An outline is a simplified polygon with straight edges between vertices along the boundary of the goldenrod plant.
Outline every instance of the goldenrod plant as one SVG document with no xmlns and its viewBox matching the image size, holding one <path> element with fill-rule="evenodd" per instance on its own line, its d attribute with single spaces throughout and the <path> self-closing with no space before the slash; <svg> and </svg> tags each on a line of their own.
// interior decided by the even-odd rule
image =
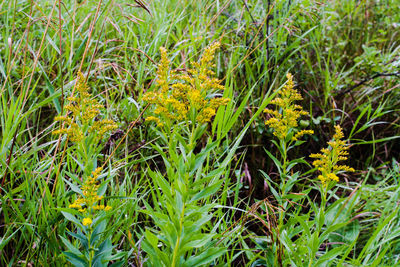
<svg viewBox="0 0 400 267">
<path fill-rule="evenodd" d="M 70 242 L 66 237 L 60 236 L 68 250 L 64 253 L 72 264 L 76 266 L 106 266 L 110 260 L 116 260 L 122 256 L 112 256 L 113 247 L 111 241 L 112 233 L 104 232 L 110 215 L 106 214 L 112 209 L 110 205 L 105 204 L 104 197 L 104 190 L 107 183 L 101 183 L 99 180 L 103 167 L 97 167 L 101 149 L 105 146 L 102 142 L 106 134 L 116 129 L 118 124 L 109 119 L 100 119 L 102 106 L 89 92 L 89 88 L 82 73 L 79 73 L 76 82 L 77 96 L 68 98 L 68 104 L 65 106 L 66 114 L 62 116 L 57 116 L 54 120 L 60 122 L 60 129 L 53 131 L 53 135 L 62 135 L 72 142 L 72 149 L 73 157 L 82 162 L 81 170 L 70 170 L 77 172 L 82 173 L 81 179 L 74 180 L 81 183 L 77 186 L 71 183 L 71 187 L 77 195 L 76 199 L 66 208 L 60 208 L 61 211 L 65 218 L 72 222 L 75 228 L 68 232 L 71 237 L 75 238 L 77 242 Z M 100 182 L 102 185 L 102 190 L 100 190 Z"/>
<path fill-rule="evenodd" d="M 299 122 L 302 116 L 309 116 L 308 112 L 304 111 L 301 105 L 294 103 L 303 99 L 300 93 L 294 88 L 295 86 L 292 74 L 286 73 L 287 81 L 283 87 L 279 91 L 276 97 L 269 103 L 276 106 L 274 110 L 268 109 L 268 108 L 263 111 L 270 116 L 266 121 L 265 125 L 271 128 L 274 136 L 278 139 L 277 141 L 273 140 L 272 141 L 278 149 L 280 153 L 280 159 L 275 158 L 269 151 L 266 151 L 273 160 L 279 171 L 281 181 L 280 188 L 281 197 L 283 197 L 289 192 L 296 181 L 298 174 L 290 175 L 290 171 L 297 163 L 301 162 L 301 159 L 288 160 L 288 152 L 293 148 L 302 144 L 301 138 L 305 135 L 312 135 L 314 130 L 300 129 Z M 286 204 L 280 201 L 281 206 Z"/>
<path fill-rule="evenodd" d="M 344 172 L 355 172 L 353 168 L 346 165 L 339 165 L 339 161 L 347 160 L 349 146 L 345 143 L 343 130 L 340 125 L 334 125 L 335 133 L 332 140 L 328 141 L 329 147 L 321 149 L 321 153 L 311 154 L 310 157 L 315 159 L 312 164 L 319 173 L 318 178 L 320 185 L 321 202 L 319 206 L 314 203 L 309 202 L 315 215 L 317 223 L 312 230 L 312 234 L 308 233 L 308 238 L 314 240 L 314 245 L 308 250 L 307 265 L 311 267 L 322 262 L 318 257 L 319 246 L 328 239 L 333 231 L 345 228 L 353 222 L 349 219 L 345 220 L 346 215 L 348 208 L 354 205 L 354 197 L 347 198 L 348 203 L 343 199 L 333 199 L 333 203 L 329 205 L 328 201 L 334 197 L 334 192 L 330 191 L 330 196 L 327 195 L 329 191 L 339 180 L 338 174 Z M 336 248 L 339 251 L 344 251 L 347 247 L 343 245 Z M 345 214 L 334 214 L 337 212 L 346 210 Z"/>
<path fill-rule="evenodd" d="M 218 142 L 209 138 L 205 147 L 198 152 L 194 152 L 206 129 L 205 124 L 210 121 L 219 107 L 226 105 L 229 99 L 223 97 L 215 98 L 214 94 L 224 89 L 219 80 L 211 77 L 213 73 L 212 69 L 215 50 L 219 47 L 219 43 L 214 43 L 206 48 L 199 61 L 184 74 L 175 75 L 173 83 L 167 80 L 169 61 L 166 57 L 166 50 L 161 48 L 161 62 L 157 73 L 159 92 L 148 92 L 143 99 L 154 105 L 154 115 L 146 118 L 150 121 L 156 121 L 163 141 L 153 147 L 162 155 L 165 166 L 165 172 L 156 172 L 149 170 L 149 174 L 154 184 L 153 205 L 146 203 L 146 208 L 143 212 L 151 216 L 156 227 L 145 229 L 142 247 L 147 253 L 149 261 L 147 266 L 207 266 L 214 263 L 226 250 L 222 243 L 218 242 L 218 226 L 219 222 L 211 223 L 217 204 L 212 201 L 214 194 L 219 190 L 225 179 L 227 165 L 232 154 L 228 155 L 223 164 L 218 167 L 213 164 L 212 153 Z"/>
<path fill-rule="evenodd" d="M 297 174 L 289 175 L 290 170 L 298 163 L 303 160 L 298 158 L 290 160 L 288 158 L 288 152 L 293 148 L 302 144 L 301 138 L 305 135 L 312 135 L 314 130 L 300 129 L 299 122 L 302 116 L 309 116 L 308 112 L 304 111 L 301 105 L 294 103 L 303 99 L 300 93 L 294 88 L 295 86 L 292 74 L 289 73 L 286 75 L 287 81 L 283 87 L 279 91 L 276 97 L 271 102 L 272 105 L 276 105 L 274 110 L 268 109 L 268 108 L 263 111 L 270 116 L 266 121 L 265 125 L 271 128 L 274 136 L 278 139 L 277 141 L 273 140 L 272 141 L 278 149 L 280 153 L 280 159 L 275 158 L 269 151 L 266 151 L 268 155 L 272 158 L 279 171 L 281 181 L 280 186 L 280 190 L 282 198 L 290 191 L 298 176 Z M 281 205 L 287 205 L 281 202 L 280 202 Z"/>
<path fill-rule="evenodd" d="M 61 135 L 67 137 L 69 141 L 73 142 L 76 146 L 75 152 L 80 161 L 84 163 L 84 171 L 89 176 L 95 167 L 95 161 L 99 155 L 103 146 L 102 142 L 106 134 L 118 128 L 116 124 L 113 120 L 107 119 L 100 119 L 101 109 L 105 108 L 89 93 L 89 88 L 82 73 L 78 73 L 77 77 L 76 86 L 77 96 L 72 96 L 67 98 L 67 103 L 65 106 L 66 114 L 61 116 L 56 116 L 54 120 L 60 122 L 60 128 L 54 131 L 53 130 L 53 135 Z"/>
<path fill-rule="evenodd" d="M 278 97 L 274 98 L 270 103 L 276 106 L 274 110 L 266 109 L 263 111 L 271 116 L 265 123 L 266 126 L 272 128 L 274 136 L 276 136 L 279 143 L 274 142 L 281 153 L 282 160 L 282 164 L 279 169 L 284 180 L 288 171 L 287 168 L 289 164 L 287 156 L 288 151 L 295 146 L 299 145 L 302 142 L 298 142 L 305 134 L 311 135 L 315 132 L 312 130 L 299 129 L 299 122 L 301 117 L 309 115 L 308 112 L 304 111 L 301 105 L 295 104 L 295 102 L 303 99 L 300 93 L 294 88 L 295 86 L 292 74 L 289 73 L 286 75 L 287 81 L 283 88 L 278 93 Z"/>
<path fill-rule="evenodd" d="M 89 226 L 92 224 L 93 220 L 96 216 L 97 211 L 101 211 L 102 210 L 107 211 L 111 210 L 111 206 L 101 204 L 97 204 L 103 199 L 103 196 L 99 196 L 98 193 L 99 186 L 97 181 L 98 177 L 103 168 L 99 167 L 94 171 L 92 172 L 92 176 L 88 177 L 84 183 L 82 187 L 82 195 L 84 196 L 79 196 L 73 203 L 69 205 L 69 208 L 73 208 L 78 210 L 84 218 L 81 223 L 85 226 Z"/>
<path fill-rule="evenodd" d="M 293 172 L 292 170 L 298 163 L 306 163 L 303 158 L 288 159 L 288 152 L 295 147 L 305 142 L 300 139 L 305 135 L 312 135 L 314 130 L 300 129 L 299 122 L 302 116 L 309 116 L 308 112 L 304 111 L 301 105 L 295 103 L 303 99 L 301 95 L 296 88 L 291 72 L 286 74 L 287 81 L 284 86 L 278 91 L 277 96 L 269 103 L 276 106 L 274 110 L 266 108 L 263 112 L 269 115 L 269 117 L 264 124 L 273 130 L 273 134 L 278 140 L 272 140 L 280 153 L 280 157 L 276 157 L 266 149 L 266 152 L 273 161 L 278 169 L 280 182 L 276 183 L 266 172 L 262 172 L 273 193 L 278 205 L 277 227 L 273 230 L 275 243 L 270 250 L 277 256 L 272 258 L 275 265 L 282 259 L 283 243 L 280 236 L 286 227 L 285 222 L 287 209 L 292 201 L 303 201 L 304 195 L 297 196 L 290 194 L 292 189 L 302 176 L 300 172 Z M 279 190 L 272 189 L 275 187 Z"/>
<path fill-rule="evenodd" d="M 294 88 L 295 86 L 293 79 L 293 75 L 290 73 L 286 73 L 287 81 L 283 88 L 278 92 L 278 96 L 269 103 L 276 106 L 275 110 L 265 109 L 264 112 L 272 116 L 264 124 L 268 126 L 273 129 L 273 133 L 278 139 L 283 141 L 286 143 L 299 140 L 303 135 L 308 134 L 313 134 L 313 130 L 298 130 L 298 125 L 300 117 L 310 115 L 305 111 L 303 110 L 302 106 L 295 104 L 295 101 L 299 101 L 303 99 L 300 93 Z"/>
</svg>

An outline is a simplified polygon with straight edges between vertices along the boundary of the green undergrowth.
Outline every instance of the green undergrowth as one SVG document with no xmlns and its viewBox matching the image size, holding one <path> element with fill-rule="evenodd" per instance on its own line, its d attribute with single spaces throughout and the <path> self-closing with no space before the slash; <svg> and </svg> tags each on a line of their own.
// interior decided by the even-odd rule
<svg viewBox="0 0 400 267">
<path fill-rule="evenodd" d="M 400 261 L 400 213 L 399 209 L 400 171 L 399 89 L 400 69 L 400 0 L 336 1 L 290 0 L 206 1 L 171 0 L 164 1 L 70 0 L 11 0 L 0 3 L 0 266 L 341 266 L 395 266 Z"/>
</svg>

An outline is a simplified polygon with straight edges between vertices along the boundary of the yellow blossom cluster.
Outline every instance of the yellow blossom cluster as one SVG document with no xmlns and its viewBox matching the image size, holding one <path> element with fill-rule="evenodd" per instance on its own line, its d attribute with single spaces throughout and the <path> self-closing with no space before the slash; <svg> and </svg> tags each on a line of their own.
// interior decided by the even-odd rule
<svg viewBox="0 0 400 267">
<path fill-rule="evenodd" d="M 95 99 L 93 99 L 83 75 L 79 72 L 76 87 L 79 95 L 67 98 L 69 103 L 65 106 L 65 110 L 69 113 L 63 116 L 59 116 L 55 117 L 55 121 L 58 121 L 62 123 L 62 128 L 52 132 L 56 135 L 61 134 L 67 134 L 72 142 L 80 142 L 85 136 L 85 134 L 87 128 L 89 133 L 96 133 L 96 138 L 100 140 L 103 136 L 106 133 L 117 129 L 117 125 L 114 121 L 106 119 L 98 121 L 92 122 L 100 113 L 100 109 L 104 107 Z"/>
<path fill-rule="evenodd" d="M 84 226 L 88 226 L 92 224 L 92 219 L 88 218 L 84 218 L 82 223 L 83 223 Z"/>
<path fill-rule="evenodd" d="M 220 80 L 214 77 L 215 73 L 210 69 L 214 67 L 213 63 L 215 51 L 221 45 L 217 42 L 212 44 L 205 49 L 203 54 L 198 62 L 192 63 L 193 68 L 189 69 L 184 73 L 178 73 L 178 70 L 170 71 L 170 61 L 167 56 L 167 52 L 165 48 L 160 47 L 161 56 L 161 60 L 158 66 L 157 75 L 157 81 L 158 91 L 154 92 L 148 92 L 143 96 L 143 100 L 155 106 L 153 111 L 154 115 L 146 118 L 146 121 L 155 121 L 159 127 L 163 127 L 166 121 L 176 122 L 189 121 L 201 124 L 209 122 L 216 113 L 217 109 L 221 106 L 226 106 L 231 99 L 222 97 L 214 97 L 212 96 L 224 89 Z"/>
<path fill-rule="evenodd" d="M 342 139 L 344 136 L 342 129 L 339 125 L 335 125 L 335 133 L 332 140 L 328 142 L 329 147 L 321 149 L 321 153 L 311 154 L 310 157 L 316 159 L 312 164 L 322 173 L 318 177 L 321 181 L 325 187 L 330 181 L 339 181 L 337 174 L 342 171 L 354 172 L 354 169 L 346 165 L 338 165 L 338 162 L 341 161 L 347 160 L 348 152 L 349 147 L 346 144 Z"/>
<path fill-rule="evenodd" d="M 78 197 L 73 203 L 69 205 L 69 208 L 79 209 L 77 210 L 85 217 L 82 223 L 86 226 L 91 224 L 96 211 L 102 210 L 107 211 L 111 210 L 111 206 L 106 206 L 102 204 L 98 204 L 102 199 L 103 197 L 98 195 L 97 190 L 98 192 L 99 186 L 97 182 L 97 179 L 102 169 L 101 167 L 95 169 L 97 170 L 92 172 L 92 176 L 88 177 L 83 186 L 82 187 L 82 196 Z"/>
<path fill-rule="evenodd" d="M 294 134 L 291 139 L 291 141 L 296 141 L 300 139 L 303 135 L 307 134 L 311 134 L 315 133 L 311 130 L 302 130 L 297 132 L 298 122 L 299 118 L 304 115 L 308 115 L 308 112 L 304 111 L 301 105 L 294 104 L 294 102 L 303 99 L 299 92 L 294 88 L 293 76 L 289 72 L 287 75 L 287 82 L 280 92 L 278 93 L 278 97 L 271 101 L 271 104 L 274 104 L 276 106 L 275 110 L 265 109 L 264 112 L 272 116 L 264 123 L 275 131 L 272 133 L 281 140 L 286 140 L 289 134 Z"/>
</svg>

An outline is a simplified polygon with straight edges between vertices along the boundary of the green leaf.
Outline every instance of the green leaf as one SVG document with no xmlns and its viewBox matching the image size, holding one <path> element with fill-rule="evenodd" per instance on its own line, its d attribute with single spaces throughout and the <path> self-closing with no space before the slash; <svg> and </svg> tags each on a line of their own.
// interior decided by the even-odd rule
<svg viewBox="0 0 400 267">
<path fill-rule="evenodd" d="M 111 267 L 120 267 L 124 266 L 124 263 L 126 262 L 122 261 L 118 261 L 120 262 L 116 262 L 108 266 Z"/>
<path fill-rule="evenodd" d="M 158 243 L 159 241 L 157 237 L 157 236 L 150 232 L 150 230 L 146 229 L 145 232 L 145 236 L 146 240 L 150 243 L 153 248 L 157 248 L 158 247 Z"/>
<path fill-rule="evenodd" d="M 83 228 L 83 226 L 79 220 L 72 214 L 71 215 L 70 211 L 66 211 L 68 209 L 63 208 L 59 208 L 65 210 L 61 212 L 66 219 L 74 223 Z"/>
<path fill-rule="evenodd" d="M 154 172 L 150 170 L 148 170 L 150 176 L 161 189 L 164 195 L 165 194 L 170 200 L 171 196 L 171 187 L 170 185 L 163 176 L 159 173 Z"/>
<path fill-rule="evenodd" d="M 67 183 L 70 187 L 72 191 L 81 195 L 83 194 L 81 189 L 80 188 L 80 187 L 75 184 L 70 182 L 69 179 L 67 179 L 63 177 L 63 181 Z"/>
<path fill-rule="evenodd" d="M 344 245 L 331 249 L 320 257 L 319 258 L 314 264 L 313 266 L 318 266 L 322 265 L 325 266 L 327 266 L 322 264 L 325 264 L 328 262 L 331 262 L 335 260 L 337 256 L 341 255 L 341 253 L 347 248 L 345 247 L 347 246 Z"/>
<path fill-rule="evenodd" d="M 107 260 L 111 255 L 112 254 L 113 246 L 110 238 L 108 238 L 102 242 L 98 248 L 93 258 L 92 262 L 92 266 L 95 267 L 100 267 L 107 266 L 108 264 L 108 260 Z"/>
<path fill-rule="evenodd" d="M 371 253 L 373 252 L 373 248 L 371 248 L 371 247 L 375 241 L 376 242 L 379 238 L 379 236 L 383 233 L 382 230 L 385 226 L 386 227 L 390 220 L 392 220 L 394 216 L 398 213 L 399 209 L 398 207 L 396 210 L 395 210 L 380 223 L 372 234 L 368 241 L 358 256 L 357 259 L 359 262 L 362 258 L 363 259 L 365 253 Z"/>
<path fill-rule="evenodd" d="M 277 159 L 274 155 L 264 148 L 264 150 L 267 154 L 273 161 L 277 167 L 279 171 L 280 174 L 281 172 L 282 166 L 280 160 Z"/>
<path fill-rule="evenodd" d="M 11 227 L 7 229 L 7 230 L 6 234 L 2 237 L 0 237 L 0 251 L 4 248 L 11 239 L 22 227 L 23 226 L 21 226 L 6 238 L 4 237 L 8 234 L 8 230 L 12 228 Z"/>
<path fill-rule="evenodd" d="M 318 232 L 314 232 L 311 236 L 310 241 L 311 251 L 310 255 L 312 259 L 318 250 L 320 245 L 318 234 Z"/>
<path fill-rule="evenodd" d="M 88 249 L 89 248 L 88 243 L 87 237 L 84 235 L 83 234 L 79 229 L 77 233 L 72 233 L 74 232 L 67 231 L 67 233 L 73 237 L 77 238 L 81 243 L 84 247 L 86 249 Z"/>
<path fill-rule="evenodd" d="M 279 203 L 281 200 L 282 199 L 280 194 L 276 191 L 272 185 L 273 183 L 275 186 L 279 186 L 277 184 L 273 182 L 269 175 L 264 172 L 265 171 L 260 170 L 265 179 L 265 181 L 268 185 L 269 191 L 270 189 L 272 193 L 275 198 Z"/>
<path fill-rule="evenodd" d="M 308 217 L 306 216 L 301 216 L 301 217 L 294 214 L 294 219 L 295 217 L 296 222 L 300 224 L 302 229 L 305 233 L 308 239 L 311 235 L 310 231 L 310 227 L 307 225 L 306 220 L 308 221 Z"/>
<path fill-rule="evenodd" d="M 202 253 L 196 256 L 193 256 L 187 261 L 185 263 L 186 266 L 195 266 L 208 265 L 213 261 L 225 253 L 226 249 L 224 248 L 212 248 L 208 249 Z"/>
<path fill-rule="evenodd" d="M 191 202 L 197 201 L 197 200 L 206 198 L 207 197 L 217 192 L 221 185 L 222 185 L 223 181 L 224 180 L 221 180 L 210 186 L 206 186 L 206 188 L 195 195 L 194 195 L 190 201 Z"/>
<path fill-rule="evenodd" d="M 69 252 L 63 252 L 63 254 L 67 256 L 67 260 L 72 263 L 75 267 L 86 267 L 88 265 L 87 261 L 79 257 L 73 253 Z"/>
<path fill-rule="evenodd" d="M 208 243 L 209 243 L 214 235 L 212 234 L 198 234 L 194 235 L 191 235 L 189 240 L 185 243 L 182 242 L 182 244 L 180 248 L 181 251 L 186 251 L 194 248 L 198 248 L 203 247 Z"/>
<path fill-rule="evenodd" d="M 71 243 L 65 238 L 61 236 L 60 237 L 62 241 L 65 245 L 70 251 L 72 253 L 73 253 L 79 257 L 83 256 L 83 254 Z"/>
<path fill-rule="evenodd" d="M 102 220 L 95 228 L 92 233 L 90 243 L 91 247 L 92 246 L 98 241 L 101 236 L 101 235 L 104 231 L 107 225 L 107 221 L 106 220 Z"/>
<path fill-rule="evenodd" d="M 328 239 L 328 235 L 333 232 L 337 230 L 346 226 L 349 222 L 343 222 L 345 223 L 341 223 L 330 226 L 324 231 L 323 232 L 320 236 L 320 243 L 321 243 L 326 240 L 327 237 Z"/>
</svg>

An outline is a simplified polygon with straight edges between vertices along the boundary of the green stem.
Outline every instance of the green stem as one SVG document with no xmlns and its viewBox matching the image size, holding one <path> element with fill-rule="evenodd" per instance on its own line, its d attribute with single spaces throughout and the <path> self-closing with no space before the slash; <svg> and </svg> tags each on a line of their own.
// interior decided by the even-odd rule
<svg viewBox="0 0 400 267">
<path fill-rule="evenodd" d="M 326 185 L 321 184 L 321 205 L 319 211 L 319 217 L 321 216 L 321 212 L 323 215 L 325 211 L 325 206 L 327 202 L 327 188 L 324 186 Z M 318 229 L 317 227 L 316 231 L 319 238 L 320 233 L 324 223 L 325 223 L 325 219 L 322 223 L 323 224 L 318 224 Z M 313 262 L 313 258 L 315 257 L 314 253 L 310 258 L 310 260 L 308 266 L 311 267 Z"/>
<path fill-rule="evenodd" d="M 287 160 L 287 144 L 284 140 L 280 140 L 280 144 L 282 152 L 282 158 L 283 162 L 282 166 L 281 181 L 282 185 L 281 190 L 281 196 L 280 205 L 283 206 L 283 200 L 282 200 L 285 195 L 286 188 L 287 170 L 286 171 L 288 163 Z M 280 220 L 282 219 L 283 221 L 282 215 L 283 217 L 283 211 L 280 211 Z"/>
<path fill-rule="evenodd" d="M 181 232 L 183 228 L 183 221 L 184 223 L 183 217 L 184 219 L 185 206 L 183 206 L 180 218 L 180 222 L 178 232 L 177 240 L 174 248 L 173 255 L 172 265 L 171 266 L 173 267 L 177 266 L 176 263 L 178 255 L 179 246 L 180 244 Z"/>
<path fill-rule="evenodd" d="M 94 256 L 94 250 L 92 246 L 91 245 L 92 229 L 92 227 L 90 226 L 88 235 L 88 239 L 89 253 L 89 265 L 87 266 L 92 267 L 92 264 Z"/>
<path fill-rule="evenodd" d="M 287 160 L 287 145 L 288 145 L 284 140 L 280 140 L 280 144 L 282 152 L 283 165 L 282 166 L 282 177 L 280 178 L 283 178 L 282 181 L 284 184 L 286 183 L 287 171 L 286 171 L 288 163 Z"/>
<path fill-rule="evenodd" d="M 279 201 L 280 207 L 281 205 L 279 212 L 279 219 L 278 230 L 280 234 L 283 227 L 284 223 L 284 215 L 285 217 L 284 208 L 284 204 L 283 199 L 285 195 L 286 188 L 287 170 L 286 172 L 288 162 L 287 161 L 287 146 L 288 144 L 284 141 L 286 140 L 280 140 L 280 145 L 282 153 L 282 157 L 283 165 L 282 163 L 281 181 L 282 185 L 281 190 L 281 197 Z M 275 258 L 276 262 L 278 260 L 276 256 Z"/>
</svg>

